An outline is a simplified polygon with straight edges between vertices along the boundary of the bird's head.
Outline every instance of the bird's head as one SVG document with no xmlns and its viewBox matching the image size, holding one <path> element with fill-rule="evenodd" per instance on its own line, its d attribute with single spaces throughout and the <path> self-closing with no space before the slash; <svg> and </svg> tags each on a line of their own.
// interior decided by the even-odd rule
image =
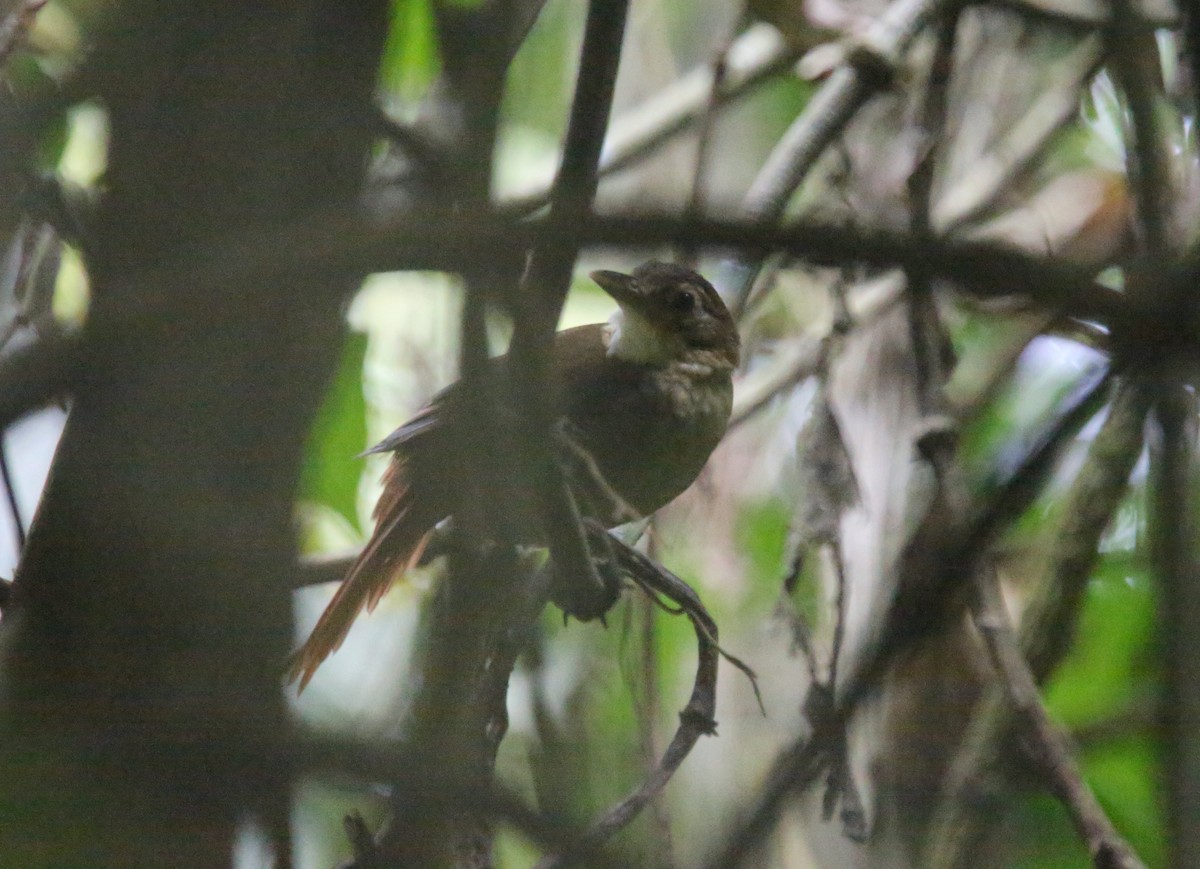
<svg viewBox="0 0 1200 869">
<path fill-rule="evenodd" d="M 740 341 L 735 322 L 714 287 L 698 273 L 679 265 L 650 261 L 628 274 L 604 270 L 591 272 L 591 278 L 618 302 L 619 308 L 610 320 L 609 355 L 626 361 L 657 365 L 679 362 L 727 371 L 738 365 Z"/>
</svg>

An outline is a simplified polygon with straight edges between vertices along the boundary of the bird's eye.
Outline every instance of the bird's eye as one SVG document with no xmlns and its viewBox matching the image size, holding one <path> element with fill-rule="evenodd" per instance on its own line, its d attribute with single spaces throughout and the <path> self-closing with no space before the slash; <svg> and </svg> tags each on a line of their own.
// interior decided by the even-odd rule
<svg viewBox="0 0 1200 869">
<path fill-rule="evenodd" d="M 670 300 L 670 304 L 673 309 L 679 312 L 684 313 L 692 311 L 696 305 L 696 298 L 694 293 L 688 290 L 679 290 L 673 294 Z"/>
</svg>

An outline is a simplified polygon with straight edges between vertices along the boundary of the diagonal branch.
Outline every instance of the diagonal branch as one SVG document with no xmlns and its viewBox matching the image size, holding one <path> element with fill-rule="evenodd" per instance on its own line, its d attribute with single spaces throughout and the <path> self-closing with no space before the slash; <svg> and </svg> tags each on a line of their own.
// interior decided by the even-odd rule
<svg viewBox="0 0 1200 869">
<path fill-rule="evenodd" d="M 1151 396 L 1144 383 L 1126 382 L 1119 386 L 1105 421 L 1091 445 L 1083 467 L 1067 497 L 1062 523 L 1054 535 L 1051 560 L 1037 591 L 1024 608 L 1020 629 L 1021 650 L 1038 682 L 1044 680 L 1067 651 L 1092 568 L 1098 557 L 1099 541 L 1126 490 L 1129 475 L 1141 451 L 1142 435 Z M 980 777 L 995 766 L 1007 732 L 1012 728 L 1012 712 L 995 687 L 983 699 L 947 779 L 929 838 L 928 864 L 935 867 L 958 867 L 973 848 L 979 825 L 989 820 L 972 811 Z"/>
<path fill-rule="evenodd" d="M 1006 694 L 1028 749 L 1041 768 L 1049 789 L 1065 806 L 1097 869 L 1146 869 L 1133 850 L 1117 832 L 1086 783 L 1065 735 L 1051 720 L 1041 700 L 1034 677 L 1020 649 L 1020 645 L 1004 607 L 993 565 L 984 565 L 976 572 L 970 602 L 973 621 L 983 640 L 997 677 Z"/>
<path fill-rule="evenodd" d="M 743 203 L 742 212 L 753 222 L 766 226 L 775 222 L 820 156 L 869 98 L 890 81 L 901 57 L 938 5 L 945 5 L 950 0 L 896 0 L 869 28 L 858 45 L 847 54 L 847 59 L 829 78 L 785 133 L 756 177 Z M 746 303 L 762 265 L 762 258 L 744 258 L 732 265 L 725 284 L 731 311 L 738 317 Z"/>
<path fill-rule="evenodd" d="M 1070 437 L 1097 411 L 1107 391 L 1108 376 L 1084 384 L 1077 397 L 1065 401 L 1066 409 L 1029 451 L 1001 488 L 988 501 L 989 507 L 968 518 L 962 528 L 950 532 L 947 539 L 961 541 L 938 560 L 947 567 L 923 587 L 910 589 L 906 597 L 897 599 L 896 608 L 909 616 L 894 615 L 887 620 L 889 628 L 861 657 L 859 667 L 843 675 L 843 682 L 837 698 L 822 697 L 820 688 L 811 688 L 805 705 L 808 729 L 780 754 L 754 806 L 736 825 L 708 869 L 739 866 L 775 824 L 791 796 L 803 792 L 815 782 L 836 754 L 845 723 L 895 660 L 920 639 L 933 634 L 956 610 L 950 605 L 998 532 L 1031 503 Z"/>
<path fill-rule="evenodd" d="M 685 75 L 648 100 L 616 117 L 609 128 L 600 157 L 599 176 L 604 177 L 624 170 L 703 119 L 710 108 L 719 110 L 730 106 L 763 84 L 788 72 L 799 57 L 800 51 L 788 45 L 772 27 L 760 24 L 750 28 L 733 42 L 726 55 L 725 71 L 719 91 L 714 94 L 715 69 L 708 65 Z M 499 206 L 506 214 L 517 215 L 528 214 L 548 204 L 552 188 L 548 186 L 503 202 Z"/>
</svg>

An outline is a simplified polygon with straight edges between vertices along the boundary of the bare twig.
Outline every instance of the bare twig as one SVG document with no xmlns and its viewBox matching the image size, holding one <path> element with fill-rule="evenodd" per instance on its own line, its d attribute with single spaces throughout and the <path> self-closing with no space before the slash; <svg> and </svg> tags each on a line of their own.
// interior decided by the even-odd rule
<svg viewBox="0 0 1200 869">
<path fill-rule="evenodd" d="M 758 413 L 780 395 L 788 391 L 806 379 L 817 371 L 821 354 L 821 341 L 798 339 L 791 350 L 781 362 L 774 365 L 769 373 L 744 391 L 739 391 L 727 431 L 736 429 Z"/>
<path fill-rule="evenodd" d="M 635 626 L 638 664 L 632 680 L 635 689 L 631 692 L 637 724 L 642 774 L 649 776 L 657 761 L 660 738 L 658 723 L 662 706 L 660 668 L 660 657 L 657 644 L 659 613 L 662 602 L 656 596 L 634 596 L 629 601 L 629 613 Z M 656 865 L 674 866 L 674 847 L 670 809 L 661 792 L 649 802 L 650 818 L 654 828 L 653 841 L 653 860 Z M 647 554 L 655 561 L 658 557 L 655 544 L 654 516 L 649 518 Z"/>
<path fill-rule="evenodd" d="M 1157 100 L 1162 88 L 1154 83 L 1158 75 L 1158 52 L 1152 29 L 1139 19 L 1129 0 L 1112 0 L 1112 20 L 1108 34 L 1107 50 L 1125 94 L 1132 122 L 1132 177 L 1138 207 L 1137 212 L 1145 253 L 1152 257 L 1164 257 L 1172 249 L 1171 224 L 1172 180 L 1166 150 L 1166 139 L 1161 134 L 1157 116 Z"/>
<path fill-rule="evenodd" d="M 960 423 L 972 420 L 989 405 L 1010 379 L 1014 369 L 1025 351 L 1036 338 L 1054 327 L 1061 319 L 1055 313 L 1043 313 L 1015 317 L 1014 330 L 1003 346 L 987 360 L 986 374 L 981 381 L 974 382 L 968 387 L 955 388 L 955 380 L 948 384 L 947 400 L 950 412 Z"/>
<path fill-rule="evenodd" d="M 1098 549 L 1102 536 L 1125 494 L 1129 476 L 1140 455 L 1146 416 L 1151 399 L 1147 385 L 1132 378 L 1119 383 L 1104 422 L 1089 448 L 1084 466 L 1076 476 L 1062 513 L 1062 523 L 1055 533 L 1042 596 L 1035 596 L 1026 603 L 1022 618 L 1022 650 L 1039 682 L 1049 675 L 1069 650 L 1078 611 L 1082 603 L 1093 566 L 1099 557 Z"/>
<path fill-rule="evenodd" d="M 707 177 L 710 151 L 715 130 L 716 114 L 720 107 L 728 73 L 728 59 L 736 33 L 731 35 L 718 52 L 712 64 L 712 82 L 706 106 L 700 118 L 690 194 L 683 214 L 693 218 L 705 213 L 708 190 Z M 695 267 L 695 251 L 686 247 L 680 250 L 680 260 L 690 267 Z"/>
<path fill-rule="evenodd" d="M 1066 500 L 1062 523 L 1056 531 L 1045 576 L 1023 611 L 1020 632 L 1021 651 L 1039 683 L 1051 673 L 1068 649 L 1102 534 L 1125 493 L 1129 474 L 1141 451 L 1142 433 L 1150 398 L 1149 390 L 1137 382 L 1124 382 L 1119 386 L 1106 419 L 1088 451 L 1087 458 Z M 983 699 L 946 781 L 929 838 L 926 864 L 940 869 L 960 866 L 972 848 L 980 825 L 994 820 L 971 811 L 980 779 L 995 768 L 1005 736 L 1011 727 L 1011 709 L 994 687 Z"/>
<path fill-rule="evenodd" d="M 723 845 L 715 851 L 715 856 L 704 864 L 705 869 L 735 869 L 745 864 L 755 849 L 765 841 L 790 796 L 804 791 L 818 781 L 832 758 L 833 747 L 843 732 L 848 713 L 834 706 L 831 701 L 816 699 L 829 696 L 826 690 L 813 687 L 804 706 L 809 729 L 779 755 L 763 786 L 759 789 L 755 803 L 738 823 Z"/>
<path fill-rule="evenodd" d="M 1097 869 L 1144 869 L 1144 865 L 1115 829 L 1086 783 L 1064 734 L 1054 725 L 1041 701 L 1035 680 L 1024 657 L 1001 598 L 993 566 L 984 564 L 976 573 L 970 598 L 973 621 L 983 639 L 993 666 L 1021 727 L 1027 748 L 1041 767 L 1049 788 L 1065 806 Z"/>
<path fill-rule="evenodd" d="M 488 454 L 489 444 L 501 432 L 495 383 L 481 375 L 488 364 L 487 305 L 497 281 L 509 278 L 521 251 L 494 252 L 491 259 L 459 263 L 465 286 L 460 323 L 460 377 L 478 387 L 468 389 L 448 421 L 461 443 L 460 461 L 470 468 L 475 485 L 456 492 L 454 533 L 449 569 L 429 608 L 429 638 L 422 653 L 417 690 L 404 723 L 418 754 L 444 760 L 444 774 L 468 787 L 487 788 L 491 782 L 495 752 L 507 721 L 503 697 L 523 632 L 516 626 L 512 637 L 506 630 L 509 621 L 521 626 L 537 606 L 533 584 L 524 582 L 516 559 L 517 527 L 510 511 L 495 509 L 507 498 L 506 483 L 516 458 L 505 452 L 498 461 Z M 452 176 L 445 162 L 431 169 L 442 174 L 443 193 L 457 208 L 486 209 L 504 74 L 521 37 L 495 38 L 511 26 L 512 3 L 482 3 L 469 8 L 449 3 L 434 6 L 444 62 L 434 103 L 442 107 L 429 134 L 445 144 Z M 487 861 L 493 834 L 484 816 L 468 811 L 445 813 L 426 799 L 411 799 L 397 788 L 390 801 L 392 817 L 377 839 L 379 850 L 389 861 L 402 865 L 477 865 Z M 485 538 L 498 544 L 490 553 L 475 543 Z"/>
<path fill-rule="evenodd" d="M 994 496 L 984 498 L 983 505 L 969 523 L 973 551 L 983 551 L 979 544 L 994 539 L 999 530 L 1015 520 L 1034 500 L 1045 484 L 1064 448 L 1084 424 L 1098 412 L 1107 397 L 1112 378 L 1112 368 L 1098 364 L 1081 376 L 1069 394 L 1059 403 L 1054 420 L 1043 430 L 1037 434 L 1018 462 L 1009 467 L 1001 467 L 998 472 L 1005 476 Z"/>
<path fill-rule="evenodd" d="M 203 246 L 180 249 L 160 263 L 144 268 L 135 285 L 153 287 L 182 268 L 200 278 L 218 281 L 262 274 L 284 261 L 302 268 L 355 266 L 371 272 L 416 269 L 462 271 L 466 264 L 494 264 L 497 252 L 522 251 L 536 245 L 576 244 L 640 249 L 685 244 L 708 248 L 729 248 L 759 253 L 776 250 L 816 265 L 904 266 L 923 263 L 932 276 L 953 280 L 966 291 L 985 297 L 1023 295 L 1043 305 L 1060 309 L 1068 316 L 1136 326 L 1140 315 L 1121 293 L 1095 283 L 1089 270 L 1061 261 L 1048 261 L 996 243 L 942 238 L 921 241 L 904 232 L 854 227 L 814 218 L 797 219 L 781 226 L 765 227 L 748 220 L 707 218 L 688 222 L 671 215 L 587 215 L 568 225 L 556 221 L 536 220 L 520 223 L 478 209 L 444 210 L 429 207 L 418 217 L 407 216 L 387 222 L 327 214 L 316 215 L 283 230 L 236 234 Z M 152 296 L 135 316 L 152 322 L 163 302 Z M 136 325 L 128 318 L 120 326 Z"/>
<path fill-rule="evenodd" d="M 978 508 L 965 510 L 967 517 L 961 526 L 943 537 L 949 546 L 940 559 L 943 568 L 918 587 L 902 588 L 895 602 L 895 614 L 887 620 L 885 629 L 868 653 L 864 654 L 857 672 L 849 678 L 847 692 L 838 699 L 850 709 L 860 698 L 850 692 L 864 693 L 872 688 L 898 655 L 942 627 L 951 614 L 960 611 L 954 606 L 978 560 L 986 552 L 1002 530 L 1022 514 L 1042 490 L 1063 450 L 1078 431 L 1102 407 L 1110 382 L 1110 371 L 1104 369 L 1083 378 L 1075 393 L 1064 400 L 1055 419 L 1024 454 L 1021 460 L 995 491 L 987 494 Z"/>
<path fill-rule="evenodd" d="M 847 61 L 833 73 L 776 145 L 747 194 L 741 210 L 749 219 L 761 225 L 775 222 L 818 158 L 872 94 L 889 82 L 901 57 L 938 3 L 947 0 L 897 0 L 871 25 L 858 46 L 847 55 Z M 731 266 L 726 285 L 731 310 L 737 317 L 744 307 L 762 264 L 761 258 L 744 258 Z"/>
<path fill-rule="evenodd" d="M 931 204 L 937 153 L 944 145 L 950 78 L 961 4 L 950 4 L 934 24 L 936 32 L 934 53 L 930 63 L 928 80 L 919 109 L 919 132 L 922 138 L 922 153 L 910 176 L 908 185 L 912 208 L 910 223 L 914 236 L 919 239 L 932 239 Z M 949 375 L 944 362 L 944 335 L 933 297 L 930 279 L 926 269 L 917 263 L 905 268 L 908 286 L 908 317 L 912 357 L 915 364 L 918 405 L 923 416 L 945 413 L 944 385 Z M 952 455 L 942 455 L 939 459 L 952 461 Z M 939 466 L 937 470 L 940 478 L 944 469 Z"/>
<path fill-rule="evenodd" d="M 957 548 L 940 559 L 947 566 L 942 575 L 895 603 L 913 618 L 888 618 L 889 629 L 861 657 L 859 666 L 844 675 L 835 703 L 832 697 L 822 700 L 818 688 L 810 689 L 811 702 L 805 705 L 809 728 L 779 758 L 754 807 L 735 827 L 715 860 L 707 864 L 710 869 L 739 866 L 774 824 L 790 796 L 804 791 L 817 780 L 835 754 L 844 724 L 896 657 L 941 626 L 954 610 L 949 604 L 1001 528 L 1021 513 L 1036 494 L 1065 443 L 1097 410 L 1107 388 L 1107 376 L 1088 383 L 1079 396 L 1064 402 L 1065 409 L 1001 488 L 964 526 Z"/>
<path fill-rule="evenodd" d="M 717 642 L 717 626 L 694 591 L 684 582 L 648 557 L 611 536 L 599 526 L 588 521 L 589 536 L 607 536 L 623 571 L 655 600 L 661 595 L 674 602 L 693 623 L 699 646 L 697 672 L 690 700 L 680 715 L 680 724 L 657 767 L 639 787 L 609 810 L 567 851 L 539 862 L 539 869 L 570 865 L 632 821 L 652 799 L 660 793 L 701 736 L 716 734 L 715 710 L 718 658 L 723 657 L 754 680 L 752 672 L 739 660 L 722 652 Z"/>
<path fill-rule="evenodd" d="M 612 122 L 601 156 L 599 171 L 601 177 L 621 171 L 693 125 L 704 116 L 713 92 L 714 70 L 706 66 L 684 76 L 644 103 L 621 114 Z M 800 51 L 787 45 L 774 28 L 760 24 L 749 29 L 734 41 L 726 55 L 724 80 L 716 102 L 718 108 L 725 108 L 767 81 L 788 72 L 799 56 Z M 508 214 L 526 214 L 548 204 L 551 189 L 547 187 L 501 203 L 501 209 Z"/>
<path fill-rule="evenodd" d="M 1057 62 L 1055 86 L 1035 99 L 1021 118 L 1015 122 L 996 146 L 978 159 L 962 174 L 952 188 L 939 197 L 932 207 L 932 224 L 937 231 L 951 231 L 979 217 L 1030 165 L 1052 140 L 1053 134 L 1076 117 L 1079 109 L 1079 87 L 1094 74 L 1102 55 L 1100 37 L 1092 36 L 1080 41 L 1068 56 Z"/>
</svg>

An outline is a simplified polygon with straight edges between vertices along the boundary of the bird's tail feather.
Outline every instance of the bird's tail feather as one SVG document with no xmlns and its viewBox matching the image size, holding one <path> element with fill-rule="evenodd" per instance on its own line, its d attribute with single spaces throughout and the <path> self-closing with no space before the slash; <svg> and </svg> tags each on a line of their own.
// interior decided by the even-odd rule
<svg viewBox="0 0 1200 869">
<path fill-rule="evenodd" d="M 354 621 L 362 610 L 373 611 L 395 580 L 418 563 L 430 535 L 430 525 L 413 512 L 414 502 L 410 491 L 396 478 L 396 485 L 376 509 L 378 524 L 370 540 L 351 568 L 304 643 L 290 658 L 287 673 L 289 683 L 298 680 L 302 692 L 323 661 L 341 646 Z M 398 477 L 399 468 L 389 468 L 389 477 Z"/>
</svg>

